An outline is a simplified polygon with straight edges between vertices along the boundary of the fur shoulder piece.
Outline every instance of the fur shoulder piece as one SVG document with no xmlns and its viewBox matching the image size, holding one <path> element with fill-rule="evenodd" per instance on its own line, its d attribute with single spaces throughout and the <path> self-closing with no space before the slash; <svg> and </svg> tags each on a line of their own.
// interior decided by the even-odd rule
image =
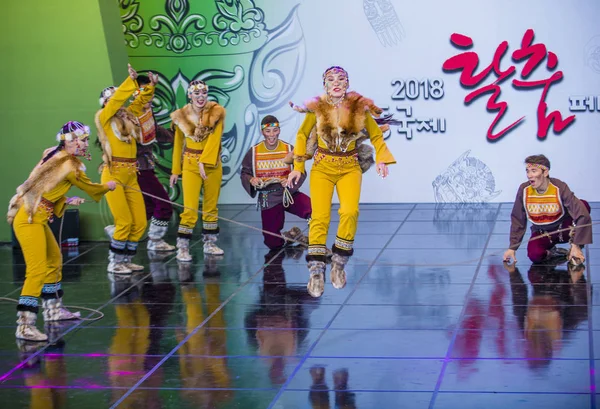
<svg viewBox="0 0 600 409">
<path fill-rule="evenodd" d="M 224 119 L 225 115 L 225 108 L 213 101 L 208 101 L 205 106 L 200 115 L 196 114 L 193 110 L 191 104 L 187 104 L 182 108 L 173 112 L 170 116 L 174 124 L 181 129 L 185 136 L 191 138 L 196 142 L 200 142 L 213 132 L 215 127 L 219 121 Z"/>
<path fill-rule="evenodd" d="M 345 152 L 353 141 L 359 153 L 359 162 L 364 173 L 372 164 L 373 159 L 366 159 L 372 156 L 372 151 L 365 145 L 361 145 L 369 136 L 365 129 L 366 113 L 379 118 L 383 110 L 374 104 L 373 100 L 367 98 L 356 92 L 352 91 L 347 93 L 340 106 L 338 121 L 335 120 L 335 107 L 328 102 L 325 95 L 316 97 L 306 102 L 304 107 L 299 107 L 291 103 L 292 108 L 298 112 L 304 113 L 311 112 L 315 114 L 317 119 L 316 127 L 312 131 L 307 140 L 306 154 L 302 156 L 297 156 L 293 159 L 300 161 L 304 161 L 312 158 L 317 148 L 319 137 L 327 145 L 330 150 Z"/>
<path fill-rule="evenodd" d="M 26 181 L 17 188 L 17 192 L 10 201 L 7 216 L 8 223 L 12 224 L 15 216 L 20 207 L 24 206 L 29 218 L 30 223 L 43 195 L 53 189 L 68 176 L 72 172 L 78 173 L 84 170 L 83 163 L 74 156 L 62 151 L 55 155 L 46 162 L 35 167 Z"/>
<path fill-rule="evenodd" d="M 98 135 L 98 139 L 100 143 L 103 152 L 102 159 L 104 164 L 110 166 L 111 162 L 112 154 L 112 150 L 108 138 L 100 121 L 100 114 L 103 110 L 99 110 L 95 115 L 94 120 L 97 129 Z"/>
</svg>

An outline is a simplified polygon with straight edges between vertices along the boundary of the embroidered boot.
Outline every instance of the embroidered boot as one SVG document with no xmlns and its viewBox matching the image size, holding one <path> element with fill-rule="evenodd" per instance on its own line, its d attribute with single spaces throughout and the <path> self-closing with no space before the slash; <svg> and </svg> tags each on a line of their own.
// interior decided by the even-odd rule
<svg viewBox="0 0 600 409">
<path fill-rule="evenodd" d="M 109 262 L 108 266 L 107 271 L 116 275 L 132 275 L 132 270 L 125 265 L 125 254 L 116 253 L 110 250 L 109 251 Z"/>
<path fill-rule="evenodd" d="M 42 304 L 43 310 L 43 318 L 45 322 L 57 321 L 72 320 L 80 319 L 81 317 L 80 311 L 73 313 L 63 306 L 62 302 L 62 298 L 53 298 L 51 299 L 44 299 Z"/>
<path fill-rule="evenodd" d="M 189 244 L 190 240 L 186 238 L 181 237 L 177 237 L 177 253 L 176 258 L 178 261 L 185 262 L 191 262 L 192 258 L 189 252 Z"/>
<path fill-rule="evenodd" d="M 47 335 L 38 330 L 36 326 L 37 314 L 33 312 L 29 311 L 17 311 L 17 321 L 16 338 L 28 341 L 43 342 L 47 341 L 48 339 Z"/>
<path fill-rule="evenodd" d="M 203 234 L 203 238 L 204 244 L 203 250 L 205 254 L 216 255 L 223 255 L 224 251 L 215 244 L 217 240 L 218 236 L 217 234 Z"/>
<path fill-rule="evenodd" d="M 308 281 L 307 287 L 308 291 L 311 296 L 316 298 L 321 296 L 324 291 L 325 281 L 324 283 L 325 273 L 325 262 L 312 260 L 308 262 L 308 266 L 310 274 L 309 283 Z"/>
<path fill-rule="evenodd" d="M 330 276 L 333 287 L 337 289 L 341 289 L 345 287 L 346 283 L 346 272 L 343 270 L 348 261 L 349 257 L 340 255 L 335 253 L 332 256 Z"/>
<path fill-rule="evenodd" d="M 168 252 L 176 250 L 176 247 L 165 242 L 163 238 L 167 232 L 168 228 L 168 221 L 157 220 L 153 216 L 151 219 L 150 226 L 148 232 L 148 238 L 147 249 L 151 251 L 161 251 Z"/>
</svg>

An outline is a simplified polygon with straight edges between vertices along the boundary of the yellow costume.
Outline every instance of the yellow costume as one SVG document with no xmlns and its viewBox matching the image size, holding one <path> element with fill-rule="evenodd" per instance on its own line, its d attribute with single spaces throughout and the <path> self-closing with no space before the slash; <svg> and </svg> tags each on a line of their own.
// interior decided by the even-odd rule
<svg viewBox="0 0 600 409">
<path fill-rule="evenodd" d="M 218 256 L 208 255 L 205 260 L 204 273 L 204 299 L 193 278 L 192 264 L 186 263 L 178 263 L 182 297 L 185 307 L 185 329 L 176 329 L 177 340 L 181 342 L 184 338 L 188 337 L 187 341 L 178 349 L 180 370 L 183 387 L 187 389 L 185 397 L 202 407 L 216 407 L 226 399 L 223 395 L 210 390 L 194 391 L 194 389 L 227 389 L 231 387 L 231 377 L 227 365 L 227 326 L 223 309 L 216 311 L 222 301 L 220 295 L 220 283 L 216 280 L 208 277 L 219 273 L 214 264 Z M 203 327 L 203 322 L 212 314 L 214 314 Z"/>
<path fill-rule="evenodd" d="M 47 339 L 43 334 L 35 333 L 35 319 L 39 310 L 38 297 L 43 296 L 44 321 L 51 321 L 78 318 L 62 307 L 62 291 L 61 287 L 62 271 L 62 252 L 47 222 L 55 216 L 62 217 L 67 201 L 65 195 L 72 186 L 79 187 L 97 202 L 109 190 L 107 185 L 92 183 L 85 173 L 85 167 L 79 159 L 63 150 L 56 150 L 52 153 L 47 149 L 48 159 L 37 165 L 28 178 L 17 190 L 17 194 L 11 200 L 7 217 L 8 222 L 13 226 L 16 237 L 20 243 L 26 264 L 26 276 L 17 308 L 18 312 L 30 312 L 28 321 L 19 316 L 17 338 L 42 341 Z"/>
<path fill-rule="evenodd" d="M 298 158 L 306 154 L 307 140 L 313 128 L 317 127 L 318 142 L 310 177 L 310 185 L 312 208 L 312 217 L 309 233 L 309 259 L 325 261 L 326 245 L 334 187 L 336 187 L 340 203 L 339 213 L 340 220 L 335 243 L 332 249 L 333 253 L 349 256 L 353 254 L 353 244 L 358 218 L 362 173 L 356 148 L 356 137 L 365 129 L 375 149 L 377 163 L 394 164 L 395 160 L 384 141 L 381 130 L 373 118 L 367 111 L 372 102 L 356 93 L 349 93 L 338 108 L 328 103 L 324 97 L 320 97 L 307 103 L 308 112 L 297 134 L 295 149 L 294 170 L 304 173 L 305 163 Z M 342 129 L 345 133 L 341 136 L 337 129 Z"/>
<path fill-rule="evenodd" d="M 202 212 L 204 252 L 208 254 L 224 254 L 215 244 L 219 233 L 217 204 L 220 193 L 222 177 L 221 144 L 225 115 L 225 109 L 215 102 L 207 101 L 200 114 L 196 113 L 190 103 L 171 114 L 172 121 L 175 131 L 172 165 L 172 175 L 182 175 L 183 199 L 185 208 L 181 215 L 177 241 L 178 253 L 178 261 L 191 261 L 188 251 L 190 240 L 198 219 L 198 204 L 202 187 L 204 190 Z M 199 165 L 203 163 L 206 179 L 201 179 Z"/>
<path fill-rule="evenodd" d="M 368 146 L 359 144 L 368 137 L 375 148 L 376 163 L 394 164 L 395 160 L 384 141 L 382 131 L 371 115 L 374 106 L 372 101 L 355 92 L 348 92 L 337 105 L 330 103 L 327 94 L 307 102 L 305 118 L 297 134 L 294 155 L 294 170 L 304 174 L 307 155 L 307 142 L 309 138 L 318 141 L 310 177 L 310 193 L 312 209 L 312 219 L 309 225 L 309 245 L 307 259 L 312 280 L 308 284 L 310 294 L 318 297 L 322 294 L 324 283 L 324 271 L 327 252 L 326 241 L 329 227 L 333 193 L 335 186 L 340 202 L 339 214 L 340 221 L 332 251 L 333 255 L 331 272 L 333 287 L 342 288 L 345 284 L 345 273 L 343 269 L 353 251 L 353 243 L 357 227 L 362 175 L 374 161 L 363 154 Z M 316 127 L 316 138 L 310 136 L 314 127 Z"/>
<path fill-rule="evenodd" d="M 108 100 L 101 98 L 101 103 L 105 103 L 104 107 L 96 114 L 95 120 L 103 153 L 102 183 L 114 179 L 118 184 L 116 190 L 105 195 L 115 223 L 115 229 L 111 239 L 109 255 L 110 263 L 107 270 L 113 273 L 130 274 L 132 270 L 139 270 L 144 268 L 130 262 L 137 249 L 138 243 L 142 237 L 147 225 L 144 200 L 137 180 L 137 148 L 136 141 L 140 141 L 142 132 L 137 117 L 141 116 L 144 111 L 143 106 L 152 100 L 155 86 L 149 84 L 126 109 L 122 109 L 125 103 L 138 88 L 137 82 L 129 77 L 116 89 L 109 88 L 102 93 Z"/>
</svg>

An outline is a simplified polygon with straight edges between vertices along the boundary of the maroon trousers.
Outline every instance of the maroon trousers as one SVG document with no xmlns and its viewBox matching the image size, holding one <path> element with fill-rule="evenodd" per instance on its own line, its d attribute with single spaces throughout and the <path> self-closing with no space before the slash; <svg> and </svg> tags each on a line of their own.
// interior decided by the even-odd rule
<svg viewBox="0 0 600 409">
<path fill-rule="evenodd" d="M 529 259 L 533 262 L 536 263 L 542 262 L 547 256 L 547 251 L 553 248 L 556 244 L 563 243 L 568 243 L 570 238 L 568 230 L 557 233 L 554 233 L 548 236 L 530 241 L 528 242 L 527 251 Z M 573 220 L 567 213 L 564 217 L 562 222 L 557 230 L 567 228 L 572 226 Z M 545 231 L 536 230 L 534 225 L 531 238 L 538 237 L 545 234 Z M 585 207 L 590 211 L 590 206 L 587 201 L 581 200 Z"/>
<path fill-rule="evenodd" d="M 170 199 L 167 192 L 156 176 L 154 170 L 151 169 L 147 170 L 140 170 L 138 176 L 138 181 L 141 191 L 161 198 L 164 200 L 159 200 L 143 194 L 145 204 L 147 219 L 148 221 L 152 217 L 158 220 L 165 221 L 170 221 L 173 211 L 171 204 L 169 203 Z"/>
<path fill-rule="evenodd" d="M 312 211 L 310 198 L 303 193 L 298 192 L 293 195 L 294 203 L 287 208 L 284 207 L 283 204 L 279 204 L 269 209 L 261 210 L 262 226 L 263 230 L 279 235 L 280 235 L 285 223 L 285 211 L 307 220 L 311 215 Z M 265 245 L 271 249 L 281 248 L 285 243 L 283 238 L 274 236 L 269 234 L 263 233 Z"/>
</svg>

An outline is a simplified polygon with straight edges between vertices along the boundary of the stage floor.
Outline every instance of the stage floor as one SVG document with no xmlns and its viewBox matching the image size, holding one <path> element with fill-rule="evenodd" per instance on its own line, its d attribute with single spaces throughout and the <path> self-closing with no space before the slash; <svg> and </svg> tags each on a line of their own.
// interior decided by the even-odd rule
<svg viewBox="0 0 600 409">
<path fill-rule="evenodd" d="M 178 263 L 173 255 L 150 259 L 143 243 L 135 260 L 146 268 L 129 281 L 110 282 L 106 274 L 108 243 L 85 243 L 65 254 L 63 285 L 65 304 L 97 309 L 105 315 L 101 320 L 64 323 L 46 330 L 55 333 L 58 342 L 30 352 L 15 343 L 15 304 L 0 300 L 0 400 L 4 408 L 242 408 L 246 409 L 355 408 L 395 409 L 400 408 L 596 408 L 600 349 L 600 301 L 595 268 L 600 268 L 600 233 L 595 233 L 594 244 L 586 247 L 585 269 L 568 269 L 566 264 L 532 267 L 526 256 L 526 244 L 517 252 L 518 270 L 507 272 L 500 259 L 508 244 L 511 203 L 480 205 L 388 204 L 362 205 L 354 254 L 347 267 L 347 287 L 334 290 L 327 275 L 324 296 L 315 300 L 306 291 L 307 273 L 304 250 L 291 248 L 279 253 L 268 253 L 259 230 L 261 222 L 254 205 L 221 206 L 219 215 L 243 224 L 222 221 L 219 245 L 227 252 L 223 258 L 205 258 L 199 233 L 192 248 L 194 263 Z M 0 249 L 0 296 L 18 298 L 25 270 L 21 253 L 6 245 Z M 333 242 L 339 218 L 333 212 L 328 245 Z M 306 230 L 307 223 L 289 215 L 286 228 L 296 225 Z M 600 219 L 600 203 L 592 203 L 592 219 Z M 174 242 L 174 222 L 168 242 Z M 40 313 L 38 327 L 45 326 Z"/>
</svg>

